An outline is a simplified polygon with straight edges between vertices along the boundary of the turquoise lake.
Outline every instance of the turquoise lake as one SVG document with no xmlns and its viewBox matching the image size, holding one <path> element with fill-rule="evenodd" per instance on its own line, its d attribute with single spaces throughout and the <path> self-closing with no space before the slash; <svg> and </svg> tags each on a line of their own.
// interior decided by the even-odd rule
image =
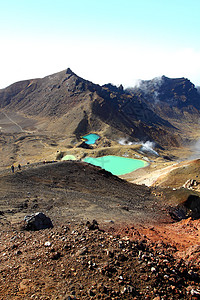
<svg viewBox="0 0 200 300">
<path fill-rule="evenodd" d="M 103 157 L 94 158 L 86 157 L 83 161 L 93 165 L 98 166 L 110 172 L 114 175 L 123 175 L 131 172 L 143 167 L 147 166 L 148 164 L 146 161 L 135 159 L 128 158 L 116 156 L 101 156 Z"/>
<path fill-rule="evenodd" d="M 76 157 L 73 155 L 66 155 L 61 159 L 64 160 L 76 160 Z"/>
<path fill-rule="evenodd" d="M 96 139 L 97 141 L 100 136 L 96 134 L 89 134 L 84 136 L 83 135 L 83 139 L 87 140 L 84 142 L 87 144 L 95 144 L 96 141 Z"/>
</svg>

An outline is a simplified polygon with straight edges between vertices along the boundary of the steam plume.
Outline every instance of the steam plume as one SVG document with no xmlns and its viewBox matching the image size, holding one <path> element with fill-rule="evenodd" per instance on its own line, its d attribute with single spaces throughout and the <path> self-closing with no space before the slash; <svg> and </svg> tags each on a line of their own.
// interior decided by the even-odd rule
<svg viewBox="0 0 200 300">
<path fill-rule="evenodd" d="M 127 141 L 129 140 L 125 138 L 121 138 L 118 142 L 119 144 L 124 145 L 141 145 L 140 151 L 144 153 L 148 153 L 158 156 L 160 155 L 154 150 L 155 144 L 155 143 L 150 141 L 142 142 L 135 142 Z M 200 141 L 199 142 L 200 144 Z"/>
<path fill-rule="evenodd" d="M 144 143 L 142 143 L 142 147 L 141 147 L 140 151 L 144 152 L 148 152 L 157 156 L 159 156 L 159 155 L 153 148 L 155 147 L 155 143 L 153 142 L 147 141 Z"/>
</svg>

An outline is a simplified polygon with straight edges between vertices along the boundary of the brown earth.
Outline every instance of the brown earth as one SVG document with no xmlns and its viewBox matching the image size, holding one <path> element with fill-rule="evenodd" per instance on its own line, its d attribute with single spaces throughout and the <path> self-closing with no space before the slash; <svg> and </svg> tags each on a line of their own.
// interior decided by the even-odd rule
<svg viewBox="0 0 200 300">
<path fill-rule="evenodd" d="M 99 168 L 80 162 L 63 162 L 59 163 L 33 164 L 22 166 L 22 170 L 11 174 L 10 170 L 2 171 L 0 177 L 0 205 L 1 216 L 0 251 L 1 255 L 0 274 L 0 299 L 153 299 L 198 299 L 200 294 L 199 285 L 199 279 L 200 271 L 199 266 L 200 240 L 199 233 L 200 225 L 199 220 L 186 219 L 176 223 L 171 217 L 168 208 L 170 204 L 173 208 L 181 202 L 178 196 L 172 200 L 173 189 L 164 194 L 165 190 L 158 188 L 149 188 L 143 185 L 138 186 L 123 180 Z M 22 221 L 24 216 L 40 210 L 51 218 L 55 228 L 33 232 L 24 230 Z M 97 220 L 99 227 L 94 230 L 90 230 L 86 222 L 92 223 L 93 218 Z"/>
<path fill-rule="evenodd" d="M 156 181 L 155 180 L 154 185 L 164 187 L 171 186 L 169 187 L 180 188 L 189 180 L 193 180 L 192 179 L 196 181 L 196 185 L 192 187 L 194 188 L 192 189 L 199 190 L 200 188 L 199 184 L 200 168 L 200 159 L 195 159 L 197 160 L 184 161 L 179 163 L 174 167 L 169 170 L 169 172 L 167 172 L 158 177 Z"/>
<path fill-rule="evenodd" d="M 72 217 L 80 219 L 85 221 L 92 218 L 104 220 L 110 220 L 123 222 L 133 218 L 138 223 L 145 223 L 164 222 L 170 222 L 171 218 L 166 211 L 167 203 L 159 202 L 149 187 L 136 185 L 123 180 L 100 168 L 82 162 L 62 161 L 64 162 L 42 163 L 22 166 L 22 170 L 11 174 L 11 170 L 2 171 L 0 178 L 0 187 L 1 197 L 0 210 L 7 221 L 12 223 L 13 218 L 18 221 L 22 216 L 41 210 L 45 211 L 51 218 L 60 222 Z"/>
<path fill-rule="evenodd" d="M 15 227 L 7 231 L 1 231 L 1 239 L 0 250 L 1 254 L 0 277 L 1 292 L 0 299 L 132 299 L 199 299 L 199 246 L 191 241 L 189 246 L 180 252 L 178 246 L 182 243 L 177 241 L 185 230 L 183 223 L 178 226 L 181 230 L 176 236 L 176 242 L 171 243 L 167 237 L 171 232 L 166 226 L 164 231 L 155 227 L 147 229 L 132 225 L 119 227 L 119 224 L 104 226 L 100 225 L 100 229 L 90 230 L 84 223 L 65 222 L 61 227 L 57 225 L 52 229 L 41 230 L 36 232 L 21 231 Z M 196 243 L 199 238 L 198 232 L 199 224 L 188 221 L 185 225 L 187 230 L 196 234 Z"/>
</svg>

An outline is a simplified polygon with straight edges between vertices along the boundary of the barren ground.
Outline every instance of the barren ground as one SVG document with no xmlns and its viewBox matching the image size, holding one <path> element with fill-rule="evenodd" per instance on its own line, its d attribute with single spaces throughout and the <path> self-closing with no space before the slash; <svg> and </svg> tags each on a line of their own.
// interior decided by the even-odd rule
<svg viewBox="0 0 200 300">
<path fill-rule="evenodd" d="M 134 157 L 138 154 L 141 158 L 147 155 L 137 153 L 138 147 L 128 146 L 119 146 L 116 141 L 111 143 L 111 148 L 103 145 L 91 150 L 78 148 L 74 137 L 64 137 L 55 132 L 45 131 L 44 123 L 19 118 L 15 115 L 3 115 L 1 119 L 0 152 L 0 285 L 0 299 L 151 299 L 200 299 L 199 281 L 200 225 L 199 220 L 188 219 L 177 222 L 171 218 L 168 208 L 186 200 L 190 193 L 198 193 L 198 186 L 193 190 L 178 190 L 188 177 L 193 178 L 200 175 L 195 162 L 180 172 L 178 161 L 151 157 L 151 166 L 120 177 L 130 181 L 150 186 L 154 183 L 155 187 L 150 188 L 144 185 L 137 185 L 123 180 L 100 169 L 81 162 L 68 162 L 52 163 L 60 152 L 77 155 L 78 159 L 88 153 L 92 155 L 121 153 Z M 23 230 L 23 216 L 41 211 L 51 218 L 55 228 L 32 232 Z M 89 230 L 85 223 L 94 219 L 99 223 L 99 229 Z M 22 165 L 22 170 L 17 170 L 12 174 L 10 168 L 11 163 Z M 174 150 L 173 154 L 178 157 L 178 153 Z M 182 157 L 187 157 L 187 150 Z M 51 163 L 42 164 L 43 160 Z"/>
</svg>

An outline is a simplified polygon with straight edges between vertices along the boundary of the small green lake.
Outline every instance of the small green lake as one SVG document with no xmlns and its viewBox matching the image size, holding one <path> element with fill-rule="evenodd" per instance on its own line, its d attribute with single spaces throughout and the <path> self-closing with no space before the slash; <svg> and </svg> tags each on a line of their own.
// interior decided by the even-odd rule
<svg viewBox="0 0 200 300">
<path fill-rule="evenodd" d="M 136 159 L 127 158 L 118 156 L 114 156 L 110 155 L 111 156 L 104 156 L 96 158 L 92 158 L 88 157 L 85 158 L 84 161 L 93 165 L 98 166 L 110 172 L 114 175 L 123 175 L 131 172 L 136 170 L 140 168 L 146 167 L 148 164 L 147 162 L 142 160 Z"/>
<path fill-rule="evenodd" d="M 61 159 L 64 160 L 76 160 L 76 157 L 73 155 L 66 155 Z"/>
<path fill-rule="evenodd" d="M 86 140 L 85 143 L 88 144 L 95 144 L 96 140 L 98 140 L 100 136 L 96 134 L 89 134 L 82 137 L 82 138 Z"/>
</svg>

